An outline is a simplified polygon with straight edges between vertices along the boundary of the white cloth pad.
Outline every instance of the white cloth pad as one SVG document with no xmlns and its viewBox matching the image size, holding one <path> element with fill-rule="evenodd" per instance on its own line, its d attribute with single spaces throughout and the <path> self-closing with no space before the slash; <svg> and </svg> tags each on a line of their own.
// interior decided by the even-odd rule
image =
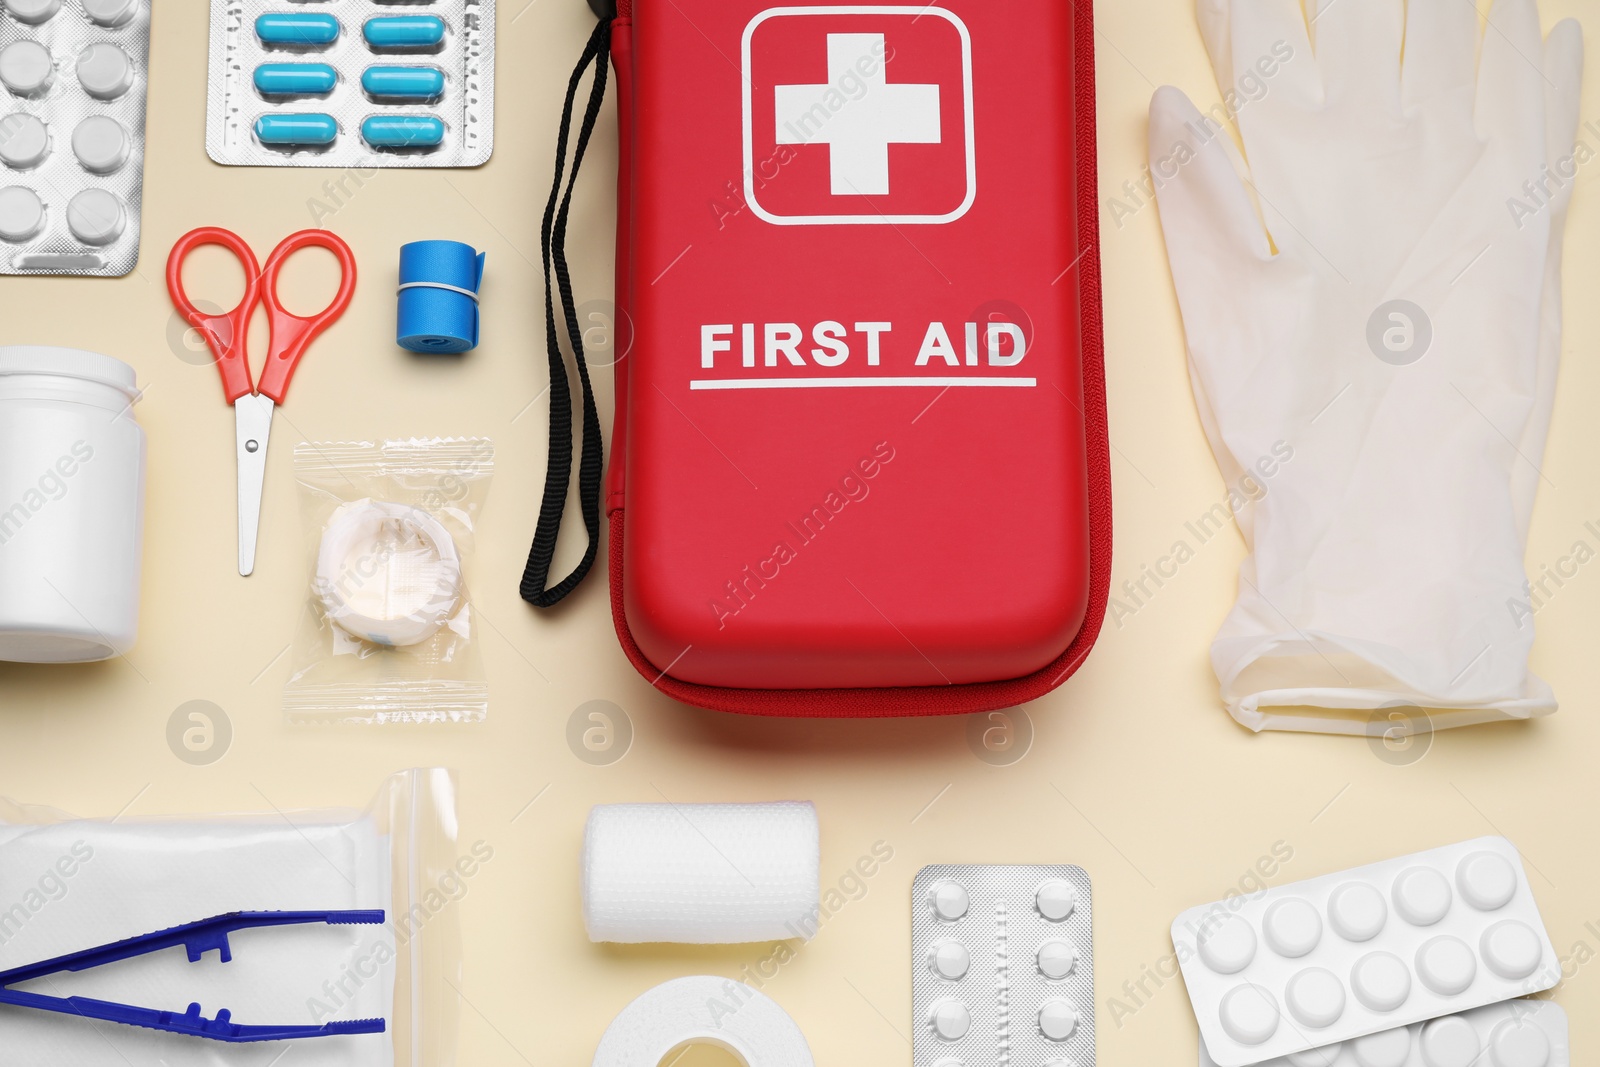
<svg viewBox="0 0 1600 1067">
<path fill-rule="evenodd" d="M 258 823 L 115 823 L 76 821 L 46 826 L 0 826 L 0 970 L 235 911 L 387 909 L 390 905 L 388 841 L 367 820 L 335 825 L 292 825 L 280 819 Z M 209 1019 L 221 1008 L 232 1009 L 234 1022 L 311 1024 L 349 1018 L 392 1018 L 395 942 L 391 926 L 308 925 L 240 932 L 230 937 L 234 959 L 224 965 L 213 951 L 191 965 L 180 947 L 78 973 L 41 978 L 17 988 L 54 996 L 74 995 L 180 1012 L 196 1001 Z M 13 1007 L 0 1007 L 0 1067 L 230 1067 L 271 1064 L 281 1056 L 297 1067 L 386 1067 L 394 1061 L 390 1034 L 308 1039 L 286 1053 L 284 1042 L 233 1044 Z"/>
</svg>

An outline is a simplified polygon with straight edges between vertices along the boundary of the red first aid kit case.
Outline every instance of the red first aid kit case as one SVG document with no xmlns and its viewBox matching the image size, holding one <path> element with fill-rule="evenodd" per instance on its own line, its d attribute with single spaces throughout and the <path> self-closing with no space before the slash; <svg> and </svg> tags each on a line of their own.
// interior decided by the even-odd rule
<svg viewBox="0 0 1600 1067">
<path fill-rule="evenodd" d="M 737 713 L 829 717 L 968 713 L 1014 706 L 1050 692 L 1081 664 L 1100 629 L 1109 583 L 1111 515 L 1099 304 L 1092 5 L 1051 0 L 946 0 L 942 3 L 769 5 L 761 0 L 623 0 L 610 33 L 622 133 L 617 302 L 633 336 L 617 372 L 617 418 L 606 490 L 614 621 L 628 656 L 653 686 L 686 703 Z"/>
</svg>

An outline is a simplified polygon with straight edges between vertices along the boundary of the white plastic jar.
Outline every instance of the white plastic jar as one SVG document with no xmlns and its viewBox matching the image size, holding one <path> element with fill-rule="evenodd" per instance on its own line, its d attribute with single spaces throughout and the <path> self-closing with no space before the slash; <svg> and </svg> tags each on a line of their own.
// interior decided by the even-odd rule
<svg viewBox="0 0 1600 1067">
<path fill-rule="evenodd" d="M 138 396 L 134 369 L 117 359 L 88 351 L 40 346 L 0 347 L 0 660 L 33 663 L 86 662 L 111 658 L 131 649 L 137 636 L 145 471 L 145 437 L 131 410 Z"/>
</svg>

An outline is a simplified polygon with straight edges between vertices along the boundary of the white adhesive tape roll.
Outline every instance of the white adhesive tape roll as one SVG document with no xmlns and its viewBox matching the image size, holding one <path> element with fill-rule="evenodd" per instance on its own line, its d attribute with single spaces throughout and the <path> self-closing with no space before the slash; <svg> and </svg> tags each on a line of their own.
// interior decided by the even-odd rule
<svg viewBox="0 0 1600 1067">
<path fill-rule="evenodd" d="M 329 619 L 346 632 L 374 644 L 404 648 L 430 639 L 455 613 L 463 595 L 460 557 L 450 533 L 428 511 L 411 505 L 363 500 L 342 505 L 330 518 L 319 549 L 314 589 Z"/>
<path fill-rule="evenodd" d="M 814 1061 L 804 1035 L 790 1016 L 775 1002 L 750 986 L 718 976 L 677 978 L 647 991 L 626 1007 L 607 1028 L 596 1051 L 592 1067 L 654 1067 L 670 1061 L 671 1054 L 691 1044 L 717 1045 L 741 1058 L 746 1067 L 814 1067 Z"/>
<path fill-rule="evenodd" d="M 596 806 L 591 812 L 585 833 L 582 867 L 584 919 L 591 940 L 595 942 L 729 944 L 808 938 L 816 933 L 819 916 L 819 830 L 815 807 L 809 803 L 784 802 L 760 804 L 633 804 Z"/>
</svg>

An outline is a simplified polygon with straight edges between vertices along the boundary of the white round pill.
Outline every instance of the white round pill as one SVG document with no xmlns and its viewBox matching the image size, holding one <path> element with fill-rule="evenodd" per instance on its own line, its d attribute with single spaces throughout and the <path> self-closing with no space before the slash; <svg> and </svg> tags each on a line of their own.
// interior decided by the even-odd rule
<svg viewBox="0 0 1600 1067">
<path fill-rule="evenodd" d="M 1341 1042 L 1304 1051 L 1290 1054 L 1284 1058 L 1293 1067 L 1332 1067 L 1337 1062 L 1343 1047 Z"/>
<path fill-rule="evenodd" d="M 61 5 L 60 0 L 3 0 L 6 11 L 19 21 L 31 24 L 43 23 L 55 15 L 59 10 Z"/>
<path fill-rule="evenodd" d="M 1299 958 L 1311 952 L 1320 941 L 1323 930 L 1322 919 L 1316 908 L 1305 899 L 1291 898 L 1274 904 L 1266 912 L 1263 923 L 1266 942 L 1279 955 L 1288 958 Z"/>
<path fill-rule="evenodd" d="M 1386 952 L 1373 952 L 1361 958 L 1352 969 L 1351 986 L 1358 1000 L 1372 1011 L 1388 1013 L 1396 1010 L 1408 999 L 1411 989 L 1411 974 L 1406 964 L 1396 956 Z"/>
<path fill-rule="evenodd" d="M 1291 1015 L 1299 1022 L 1308 1027 L 1320 1029 L 1330 1026 L 1342 1016 L 1346 1005 L 1346 995 L 1343 983 L 1331 972 L 1321 968 L 1311 968 L 1300 972 L 1291 979 L 1286 989 L 1285 1000 Z"/>
<path fill-rule="evenodd" d="M 1060 940 L 1053 940 L 1042 943 L 1036 955 L 1037 968 L 1040 974 L 1048 979 L 1061 980 L 1072 974 L 1078 962 L 1077 948 L 1068 942 Z"/>
<path fill-rule="evenodd" d="M 1552 1049 L 1549 1037 L 1538 1024 L 1528 1019 L 1513 1018 L 1503 1022 L 1492 1031 L 1489 1041 L 1491 1067 L 1547 1067 L 1552 1057 Z"/>
<path fill-rule="evenodd" d="M 0 119 L 0 162 L 14 169 L 26 169 L 36 166 L 49 154 L 49 136 L 46 124 L 36 116 L 22 112 L 14 112 Z"/>
<path fill-rule="evenodd" d="M 1063 880 L 1054 880 L 1044 884 L 1036 892 L 1035 906 L 1041 917 L 1050 922 L 1062 922 L 1074 913 L 1078 900 L 1078 895 L 1074 886 Z"/>
<path fill-rule="evenodd" d="M 43 202 L 33 190 L 17 186 L 0 188 L 0 240 L 11 242 L 20 242 L 31 238 L 42 229 L 45 218 L 45 210 Z"/>
<path fill-rule="evenodd" d="M 105 190 L 92 188 L 81 191 L 70 200 L 67 207 L 67 224 L 73 235 L 86 245 L 106 245 L 116 240 L 124 231 L 126 224 L 126 214 L 122 201 L 115 195 Z"/>
<path fill-rule="evenodd" d="M 80 53 L 77 65 L 77 76 L 85 91 L 90 95 L 103 100 L 114 99 L 126 93 L 133 83 L 133 64 L 131 58 L 118 46 L 103 42 L 92 45 Z"/>
<path fill-rule="evenodd" d="M 1480 948 L 1484 961 L 1491 971 L 1507 980 L 1519 980 L 1532 975 L 1537 968 L 1543 955 L 1541 940 L 1534 930 L 1520 921 L 1506 920 L 1492 926 L 1482 935 Z"/>
<path fill-rule="evenodd" d="M 1405 1067 L 1411 1051 L 1412 1033 L 1409 1028 L 1396 1028 L 1356 1039 L 1352 1044 L 1355 1060 L 1362 1067 Z"/>
<path fill-rule="evenodd" d="M 1197 940 L 1199 955 L 1208 968 L 1217 974 L 1235 974 L 1247 967 L 1254 959 L 1257 949 L 1257 938 L 1253 927 L 1245 920 L 1237 916 L 1231 916 L 1200 934 Z"/>
<path fill-rule="evenodd" d="M 95 115 L 83 119 L 75 129 L 72 138 L 73 151 L 82 166 L 93 173 L 106 174 L 116 171 L 126 162 L 130 149 L 129 137 L 125 128 L 114 119 L 103 115 Z"/>
<path fill-rule="evenodd" d="M 90 20 L 104 27 L 113 27 L 121 25 L 130 20 L 138 10 L 140 0 L 82 0 L 83 6 Z"/>
<path fill-rule="evenodd" d="M 946 880 L 933 886 L 929 894 L 930 903 L 936 916 L 947 922 L 955 922 L 966 915 L 970 905 L 968 893 L 960 884 Z"/>
<path fill-rule="evenodd" d="M 1481 1042 L 1473 1025 L 1457 1015 L 1431 1022 L 1423 1028 L 1419 1042 L 1424 1061 L 1431 1067 L 1477 1067 L 1482 1050 Z"/>
<path fill-rule="evenodd" d="M 54 78 L 54 63 L 49 51 L 40 43 L 30 40 L 19 40 L 0 50 L 0 82 L 13 94 L 25 97 L 36 95 L 49 87 Z"/>
<path fill-rule="evenodd" d="M 1495 911 L 1505 906 L 1515 894 L 1518 881 L 1515 869 L 1505 857 L 1492 852 L 1478 852 L 1467 857 L 1458 866 L 1456 874 L 1457 886 L 1463 898 L 1473 907 L 1481 911 Z"/>
<path fill-rule="evenodd" d="M 1045 1001 L 1041 1006 L 1037 1019 L 1039 1031 L 1046 1039 L 1058 1042 L 1068 1040 L 1077 1029 L 1080 1019 L 1078 1011 L 1069 1001 L 1059 998 L 1053 998 Z"/>
<path fill-rule="evenodd" d="M 1387 907 L 1383 895 L 1370 885 L 1363 883 L 1347 883 L 1334 891 L 1329 901 L 1329 921 L 1334 930 L 1346 940 L 1359 943 L 1369 941 L 1382 931 L 1387 919 Z"/>
<path fill-rule="evenodd" d="M 969 952 L 958 942 L 943 940 L 935 943 L 931 948 L 929 954 L 929 964 L 934 973 L 949 980 L 957 980 L 965 976 L 970 966 Z"/>
<path fill-rule="evenodd" d="M 1448 912 L 1453 899 L 1451 887 L 1444 875 L 1432 868 L 1416 867 L 1402 872 L 1395 882 L 1392 895 L 1397 913 L 1411 925 L 1424 927 L 1434 925 L 1443 919 Z"/>
<path fill-rule="evenodd" d="M 1476 976 L 1477 960 L 1472 948 L 1456 937 L 1443 936 L 1430 939 L 1416 953 L 1416 970 L 1423 984 L 1433 992 L 1446 996 L 1458 995 L 1470 987 Z"/>
<path fill-rule="evenodd" d="M 965 1036 L 970 1029 L 971 1021 L 970 1011 L 964 1003 L 951 997 L 936 1002 L 931 1006 L 928 1017 L 929 1024 L 935 1034 L 942 1039 L 952 1041 L 958 1040 Z"/>
<path fill-rule="evenodd" d="M 1280 1019 L 1279 1008 L 1271 993 L 1262 987 L 1246 984 L 1235 988 L 1225 995 L 1220 1006 L 1220 1020 L 1224 1030 L 1231 1038 L 1242 1044 L 1253 1046 L 1263 1044 L 1276 1032 Z"/>
</svg>

